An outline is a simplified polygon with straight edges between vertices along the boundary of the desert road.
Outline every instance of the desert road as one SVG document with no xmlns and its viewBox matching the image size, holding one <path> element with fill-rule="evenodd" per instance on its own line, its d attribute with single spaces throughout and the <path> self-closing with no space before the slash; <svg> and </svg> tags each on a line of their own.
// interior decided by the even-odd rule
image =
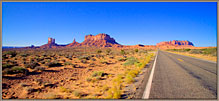
<svg viewBox="0 0 219 101">
<path fill-rule="evenodd" d="M 180 55 L 162 51 L 159 50 L 157 54 L 156 63 L 153 75 L 153 77 L 150 88 L 150 91 L 148 95 L 149 99 L 202 99 L 216 99 L 217 97 L 217 70 L 216 63 L 202 60 Z M 145 94 L 144 96 L 143 94 L 143 100 L 144 98 Z"/>
</svg>

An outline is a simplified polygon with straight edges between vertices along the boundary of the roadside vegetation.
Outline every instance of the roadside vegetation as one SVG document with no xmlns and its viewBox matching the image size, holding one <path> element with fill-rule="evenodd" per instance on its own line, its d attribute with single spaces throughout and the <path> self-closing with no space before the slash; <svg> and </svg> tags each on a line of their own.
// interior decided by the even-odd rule
<svg viewBox="0 0 219 101">
<path fill-rule="evenodd" d="M 203 49 L 169 49 L 165 50 L 167 51 L 183 55 L 190 56 L 198 58 L 207 59 L 205 60 L 215 61 L 216 63 L 217 59 L 217 48 L 205 48 Z"/>
<path fill-rule="evenodd" d="M 31 99 L 29 98 L 36 99 L 118 99 L 122 98 L 125 93 L 125 87 L 132 84 L 136 82 L 135 78 L 146 66 L 154 55 L 153 50 L 137 49 L 124 49 L 102 48 L 90 48 L 85 50 L 86 49 L 78 47 L 80 48 L 49 49 L 21 49 L 3 50 L 2 61 L 2 67 L 3 81 L 2 79 L 3 89 L 2 93 L 3 95 L 3 99 Z"/>
</svg>

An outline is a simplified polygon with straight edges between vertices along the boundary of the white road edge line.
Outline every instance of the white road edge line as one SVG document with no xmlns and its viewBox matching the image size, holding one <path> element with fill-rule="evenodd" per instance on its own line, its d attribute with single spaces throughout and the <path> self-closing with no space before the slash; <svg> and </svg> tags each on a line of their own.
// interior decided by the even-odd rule
<svg viewBox="0 0 219 101">
<path fill-rule="evenodd" d="M 144 91 L 142 99 L 149 99 L 150 91 L 152 83 L 152 81 L 154 73 L 156 62 L 158 54 L 158 50 L 159 51 L 158 49 L 156 56 L 152 69 L 151 73 L 150 74 L 149 79 L 146 86 L 145 91 Z"/>
</svg>

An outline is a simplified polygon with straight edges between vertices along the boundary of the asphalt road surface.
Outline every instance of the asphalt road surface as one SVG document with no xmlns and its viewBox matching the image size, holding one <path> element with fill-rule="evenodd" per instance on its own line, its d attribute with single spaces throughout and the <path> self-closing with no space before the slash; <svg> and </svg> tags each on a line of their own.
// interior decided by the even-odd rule
<svg viewBox="0 0 219 101">
<path fill-rule="evenodd" d="M 153 77 L 152 84 L 149 96 L 149 99 L 201 99 L 216 99 L 217 97 L 217 70 L 216 63 L 193 58 L 162 51 L 158 51 L 158 54 L 155 68 Z"/>
</svg>

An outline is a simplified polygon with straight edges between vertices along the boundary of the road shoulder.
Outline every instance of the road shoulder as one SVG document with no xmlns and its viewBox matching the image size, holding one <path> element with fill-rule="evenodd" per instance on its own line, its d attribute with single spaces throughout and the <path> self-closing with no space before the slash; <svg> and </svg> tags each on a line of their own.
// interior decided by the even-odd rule
<svg viewBox="0 0 219 101">
<path fill-rule="evenodd" d="M 135 82 L 132 84 L 128 84 L 130 85 L 126 86 L 125 91 L 125 96 L 123 97 L 127 98 L 129 97 L 131 99 L 142 99 L 143 94 L 145 90 L 145 88 L 147 84 L 152 68 L 154 64 L 155 57 L 153 57 L 150 62 L 146 65 L 146 67 L 142 69 L 142 73 L 138 74 L 134 79 L 135 79 Z"/>
</svg>

